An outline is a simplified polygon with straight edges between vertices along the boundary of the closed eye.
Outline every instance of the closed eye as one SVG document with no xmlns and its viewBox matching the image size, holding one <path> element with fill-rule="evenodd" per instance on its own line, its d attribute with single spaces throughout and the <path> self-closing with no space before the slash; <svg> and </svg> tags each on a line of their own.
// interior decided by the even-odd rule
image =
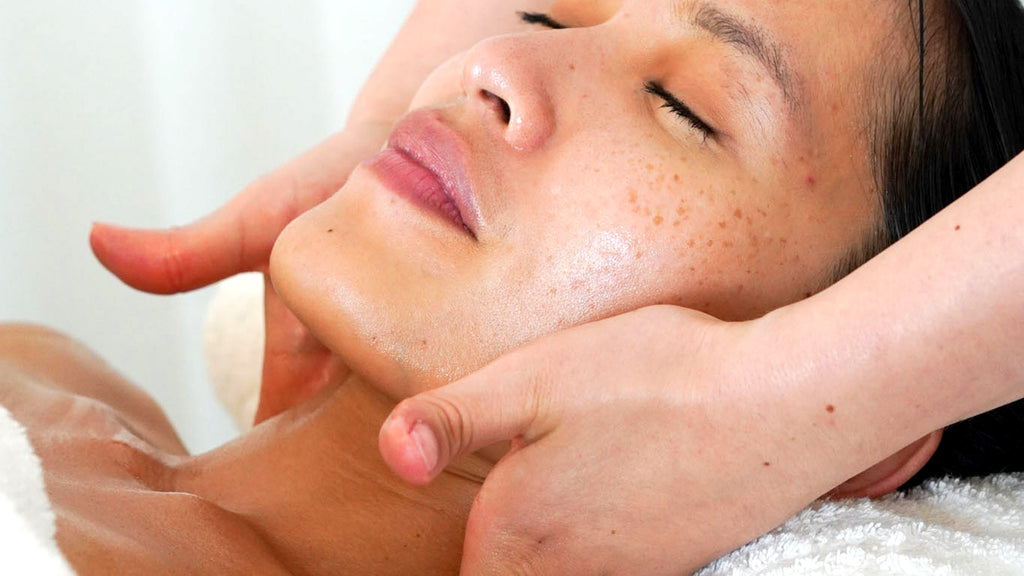
<svg viewBox="0 0 1024 576">
<path fill-rule="evenodd" d="M 661 107 L 669 110 L 675 115 L 686 122 L 695 130 L 700 133 L 704 140 L 715 135 L 715 130 L 690 109 L 687 105 L 667 90 L 661 84 L 651 81 L 645 82 L 645 91 L 659 98 L 664 102 Z"/>
<path fill-rule="evenodd" d="M 657 82 L 647 81 L 644 86 L 646 92 L 655 96 L 663 101 L 662 108 L 668 109 L 676 116 L 684 121 L 701 135 L 704 140 L 714 136 L 716 132 L 711 126 L 690 109 L 687 105 Z M 517 12 L 522 21 L 528 24 L 537 25 L 556 30 L 565 29 L 569 27 L 544 13 L 536 12 Z"/>
<path fill-rule="evenodd" d="M 567 26 L 555 20 L 546 14 L 535 12 L 517 12 L 522 21 L 528 24 L 534 24 L 557 30 L 567 28 Z"/>
</svg>

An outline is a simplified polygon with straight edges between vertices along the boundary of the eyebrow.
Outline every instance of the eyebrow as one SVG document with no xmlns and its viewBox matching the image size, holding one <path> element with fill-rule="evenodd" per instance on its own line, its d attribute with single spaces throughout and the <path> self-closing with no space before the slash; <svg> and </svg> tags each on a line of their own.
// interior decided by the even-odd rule
<svg viewBox="0 0 1024 576">
<path fill-rule="evenodd" d="M 710 34 L 718 40 L 736 48 L 741 52 L 754 58 L 768 73 L 782 93 L 791 110 L 801 107 L 801 101 L 792 70 L 784 55 L 786 51 L 761 27 L 746 25 L 736 17 L 726 13 L 706 2 L 699 2 L 695 9 L 687 10 L 691 13 L 690 24 Z M 677 7 L 677 12 L 682 13 L 683 8 L 681 2 Z"/>
</svg>

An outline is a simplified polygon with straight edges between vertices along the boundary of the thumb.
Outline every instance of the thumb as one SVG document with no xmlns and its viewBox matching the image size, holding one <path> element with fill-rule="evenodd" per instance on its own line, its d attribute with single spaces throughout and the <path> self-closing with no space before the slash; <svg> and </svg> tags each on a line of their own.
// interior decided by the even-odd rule
<svg viewBox="0 0 1024 576">
<path fill-rule="evenodd" d="M 423 485 L 429 483 L 448 465 L 461 457 L 503 441 L 518 439 L 529 444 L 553 429 L 555 421 L 549 407 L 548 380 L 525 359 L 529 355 L 517 352 L 504 357 L 473 374 L 444 387 L 423 393 L 403 401 L 395 408 L 380 430 L 379 449 L 386 463 L 399 476 L 411 484 Z"/>
<path fill-rule="evenodd" d="M 347 140 L 345 133 L 338 133 L 285 165 L 253 182 L 219 210 L 187 226 L 165 230 L 138 230 L 98 224 L 92 228 L 90 244 L 98 260 L 109 270 L 128 285 L 147 292 L 169 294 L 196 289 L 241 272 L 261 270 L 266 266 L 272 248 L 279 234 L 294 218 L 325 200 L 343 185 L 352 167 L 366 155 L 362 149 Z"/>
</svg>

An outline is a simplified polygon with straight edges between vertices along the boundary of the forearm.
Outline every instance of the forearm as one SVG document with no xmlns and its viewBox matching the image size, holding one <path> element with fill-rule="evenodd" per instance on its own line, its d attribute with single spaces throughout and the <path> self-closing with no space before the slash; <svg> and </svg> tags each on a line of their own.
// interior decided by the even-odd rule
<svg viewBox="0 0 1024 576">
<path fill-rule="evenodd" d="M 350 113 L 349 126 L 364 124 L 388 126 L 405 112 L 420 85 L 437 66 L 485 38 L 514 31 L 522 27 L 516 11 L 546 10 L 553 0 L 420 0 L 362 89 Z"/>
<path fill-rule="evenodd" d="M 798 389 L 792 392 L 807 400 L 801 407 L 810 418 L 805 421 L 832 437 L 824 441 L 856 467 L 868 465 L 935 429 L 1024 397 L 1024 356 L 1019 352 L 1024 339 L 1024 156 L 1020 156 L 957 202 L 841 282 L 817 296 L 766 317 L 765 326 L 776 350 L 793 350 L 795 354 L 770 354 L 777 358 L 767 370 Z"/>
</svg>

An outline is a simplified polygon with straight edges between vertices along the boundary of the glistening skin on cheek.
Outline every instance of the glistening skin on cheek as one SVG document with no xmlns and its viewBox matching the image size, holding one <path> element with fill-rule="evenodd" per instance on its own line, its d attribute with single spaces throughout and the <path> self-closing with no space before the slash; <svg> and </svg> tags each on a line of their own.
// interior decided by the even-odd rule
<svg viewBox="0 0 1024 576">
<path fill-rule="evenodd" d="M 776 122 L 779 131 L 813 124 L 814 131 L 747 138 L 741 110 L 771 101 L 773 114 L 789 114 L 772 83 L 752 84 L 746 91 L 757 97 L 711 105 L 735 97 L 734 83 L 750 77 L 748 56 L 695 25 L 670 2 L 625 2 L 611 18 L 589 27 L 570 21 L 563 30 L 536 28 L 483 41 L 428 81 L 416 101 L 422 106 L 401 121 L 384 153 L 356 170 L 342 191 L 288 228 L 275 251 L 274 280 L 283 297 L 305 323 L 358 370 L 372 371 L 396 393 L 441 384 L 481 366 L 501 352 L 557 328 L 653 304 L 680 304 L 732 319 L 752 317 L 799 298 L 819 286 L 828 268 L 867 231 L 875 207 L 861 185 L 866 165 L 843 166 L 862 143 L 827 122 Z M 792 73 L 801 73 L 806 115 L 815 113 L 815 102 L 842 97 L 831 84 L 819 82 L 792 56 Z M 783 8 L 827 25 L 829 11 L 814 3 L 793 1 Z M 779 20 L 762 6 L 751 4 L 739 22 Z M 716 76 L 717 62 L 737 63 L 741 80 Z M 771 30 L 776 42 L 800 43 L 805 37 L 785 28 Z M 841 72 L 859 65 L 854 50 L 832 67 Z M 805 179 L 808 171 L 826 174 L 809 190 Z M 801 55 L 808 46 L 791 46 L 787 54 Z M 587 12 L 584 4 L 573 4 L 573 14 Z"/>
</svg>

